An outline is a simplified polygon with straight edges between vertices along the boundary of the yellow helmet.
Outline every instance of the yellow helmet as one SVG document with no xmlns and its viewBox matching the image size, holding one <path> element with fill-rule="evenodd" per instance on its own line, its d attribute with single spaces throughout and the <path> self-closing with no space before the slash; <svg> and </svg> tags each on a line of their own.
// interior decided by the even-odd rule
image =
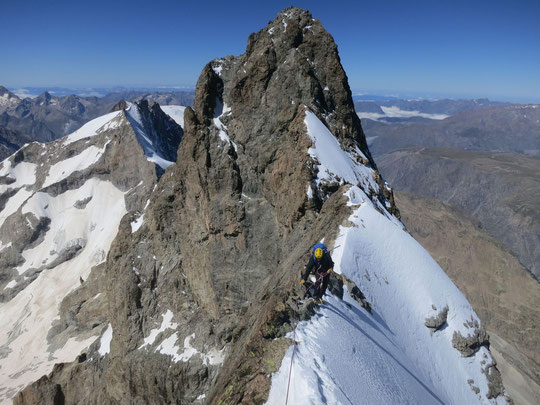
<svg viewBox="0 0 540 405">
<path fill-rule="evenodd" d="M 315 248 L 314 255 L 317 260 L 321 260 L 323 256 L 323 249 L 319 248 L 317 248 L 316 250 Z"/>
</svg>

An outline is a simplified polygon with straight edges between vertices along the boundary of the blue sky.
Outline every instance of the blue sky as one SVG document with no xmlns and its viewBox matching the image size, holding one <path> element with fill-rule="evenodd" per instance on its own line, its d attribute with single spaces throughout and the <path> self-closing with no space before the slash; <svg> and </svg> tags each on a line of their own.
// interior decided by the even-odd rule
<svg viewBox="0 0 540 405">
<path fill-rule="evenodd" d="M 352 90 L 368 92 L 463 97 L 483 97 L 540 102 L 540 1 L 436 1 L 417 2 L 395 1 L 246 1 L 122 1 L 36 1 L 0 0 L 3 34 L 0 43 L 0 84 L 10 87 L 36 86 L 92 87 L 123 86 L 194 86 L 202 67 L 212 58 L 244 53 L 249 34 L 263 28 L 281 9 L 291 5 L 309 9 L 335 38 Z"/>
</svg>

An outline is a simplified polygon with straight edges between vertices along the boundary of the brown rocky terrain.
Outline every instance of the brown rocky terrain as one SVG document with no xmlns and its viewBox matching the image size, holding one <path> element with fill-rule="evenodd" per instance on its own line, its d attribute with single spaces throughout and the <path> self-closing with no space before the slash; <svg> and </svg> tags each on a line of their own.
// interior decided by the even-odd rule
<svg viewBox="0 0 540 405">
<path fill-rule="evenodd" d="M 445 270 L 448 275 L 466 296 L 484 323 L 491 337 L 490 342 L 501 371 L 504 382 L 516 404 L 532 404 L 540 402 L 540 329 L 540 285 L 525 270 L 516 258 L 504 249 L 502 245 L 485 232 L 477 221 L 437 200 L 403 192 L 395 192 L 396 202 L 402 215 L 402 219 L 413 236 L 423 245 Z"/>
</svg>

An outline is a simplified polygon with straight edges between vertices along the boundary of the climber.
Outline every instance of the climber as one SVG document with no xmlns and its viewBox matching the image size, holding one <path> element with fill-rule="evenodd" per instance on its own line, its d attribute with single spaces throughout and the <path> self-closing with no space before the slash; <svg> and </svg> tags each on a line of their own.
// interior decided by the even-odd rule
<svg viewBox="0 0 540 405">
<path fill-rule="evenodd" d="M 312 286 L 314 286 L 313 298 L 320 303 L 324 302 L 322 298 L 326 291 L 329 280 L 329 276 L 333 270 L 334 264 L 325 245 L 321 243 L 314 245 L 308 264 L 305 267 L 300 284 L 304 285 L 310 273 L 314 273 L 317 279 L 315 283 L 306 287 L 307 291 Z"/>
</svg>

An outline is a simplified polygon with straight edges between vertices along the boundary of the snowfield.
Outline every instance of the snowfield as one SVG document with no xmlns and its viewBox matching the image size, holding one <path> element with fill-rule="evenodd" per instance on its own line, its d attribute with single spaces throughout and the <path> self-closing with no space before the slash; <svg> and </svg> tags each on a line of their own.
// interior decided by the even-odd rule
<svg viewBox="0 0 540 405">
<path fill-rule="evenodd" d="M 86 124 L 73 133 L 63 138 L 63 145 L 65 146 L 70 144 L 79 140 L 98 135 L 102 131 L 109 129 L 113 129 L 121 125 L 121 119 L 114 120 L 121 116 L 121 111 L 115 111 L 90 121 Z"/>
<path fill-rule="evenodd" d="M 82 251 L 72 259 L 64 262 L 48 270 L 43 270 L 34 281 L 7 303 L 0 304 L 0 320 L 2 327 L 0 334 L 0 346 L 6 347 L 8 355 L 1 360 L 0 377 L 0 400 L 6 400 L 27 384 L 50 372 L 54 363 L 71 361 L 97 339 L 97 335 L 82 341 L 71 339 L 61 348 L 50 352 L 47 337 L 48 332 L 59 313 L 59 305 L 65 296 L 80 285 L 80 277 L 86 280 L 92 267 L 104 261 L 111 244 L 116 235 L 121 218 L 126 212 L 123 193 L 109 182 L 91 178 L 80 189 L 68 191 L 55 197 L 39 192 L 34 194 L 23 203 L 21 208 L 23 213 L 31 213 L 38 217 L 51 217 L 50 229 L 42 242 L 33 248 L 24 251 L 23 256 L 26 260 L 17 270 L 23 277 L 26 271 L 54 261 L 64 249 L 78 244 Z M 89 196 L 93 196 L 84 209 L 75 208 L 74 203 Z"/>
<path fill-rule="evenodd" d="M 333 149 L 327 146 L 337 142 L 326 126 L 313 125 L 314 114 L 308 111 L 305 116 L 308 134 L 315 143 L 308 153 L 322 165 L 317 183 L 331 177 L 345 179 L 351 186 L 346 193 L 352 212 L 349 218 L 350 226 L 340 226 L 332 257 L 335 263 L 335 272 L 344 274 L 356 283 L 374 308 L 371 315 L 345 292 L 343 301 L 327 292 L 324 303 L 310 320 L 299 323 L 295 332 L 288 335 L 299 343 L 290 347 L 282 362 L 280 369 L 273 375 L 268 404 L 285 404 L 288 382 L 290 377 L 289 404 L 473 404 L 503 404 L 507 402 L 502 398 L 487 400 L 488 382 L 483 370 L 493 363 L 491 355 L 485 347 L 466 359 L 452 345 L 454 330 L 465 336 L 473 334 L 464 322 L 478 319 L 469 303 L 440 267 L 422 247 L 403 229 L 403 225 L 379 203 L 375 205 L 360 187 L 365 177 L 350 174 L 371 170 L 360 164 L 352 162 L 359 167 L 351 169 L 347 158 L 332 166 L 326 160 Z M 426 318 L 445 307 L 449 308 L 447 322 L 441 329 L 433 333 L 424 324 Z M 473 391 L 472 386 L 479 390 L 478 394 Z"/>
<path fill-rule="evenodd" d="M 380 120 L 386 118 L 405 118 L 420 117 L 435 120 L 442 120 L 447 118 L 451 115 L 443 114 L 439 114 L 423 113 L 419 111 L 415 111 L 403 110 L 396 106 L 384 107 L 386 106 L 380 106 L 384 114 L 379 113 L 367 112 L 357 112 L 358 118 L 364 118 L 374 120 Z"/>
<path fill-rule="evenodd" d="M 163 111 L 179 125 L 184 129 L 184 112 L 186 107 L 184 106 L 172 105 L 168 105 L 166 106 L 160 106 Z"/>
<path fill-rule="evenodd" d="M 8 301 L 0 304 L 0 403 L 11 403 L 10 399 L 29 383 L 50 372 L 55 363 L 72 361 L 98 339 L 99 335 L 88 337 L 80 341 L 70 337 L 61 347 L 51 345 L 48 334 L 55 321 L 59 318 L 59 306 L 66 295 L 79 287 L 81 278 L 86 281 L 92 268 L 105 261 L 112 242 L 116 236 L 120 221 L 127 211 L 124 196 L 131 190 L 121 191 L 110 181 L 93 177 L 88 179 L 76 189 L 71 189 L 54 196 L 42 190 L 65 179 L 75 172 L 84 170 L 101 160 L 111 140 L 106 136 L 97 146 L 81 141 L 88 146 L 77 154 L 48 167 L 47 162 L 61 148 L 69 148 L 72 143 L 99 135 L 105 131 L 129 124 L 119 111 L 92 120 L 70 135 L 53 143 L 53 147 L 44 146 L 38 164 L 22 161 L 14 165 L 11 157 L 0 163 L 0 177 L 6 177 L 10 180 L 0 184 L 0 193 L 14 193 L 0 208 L 0 228 L 11 215 L 22 215 L 31 229 L 40 217 L 50 219 L 46 232 L 30 246 L 26 247 L 22 253 L 24 260 L 13 272 L 13 278 L 4 286 L 3 291 L 12 291 L 35 277 L 28 285 Z M 113 332 L 110 325 L 101 338 L 99 353 L 105 355 L 109 350 Z M 139 120 L 135 128 L 140 137 L 146 137 Z M 0 253 L 10 246 L 12 242 L 0 241 Z M 132 105 L 130 118 L 137 117 Z M 158 156 L 153 159 L 161 164 Z"/>
</svg>

